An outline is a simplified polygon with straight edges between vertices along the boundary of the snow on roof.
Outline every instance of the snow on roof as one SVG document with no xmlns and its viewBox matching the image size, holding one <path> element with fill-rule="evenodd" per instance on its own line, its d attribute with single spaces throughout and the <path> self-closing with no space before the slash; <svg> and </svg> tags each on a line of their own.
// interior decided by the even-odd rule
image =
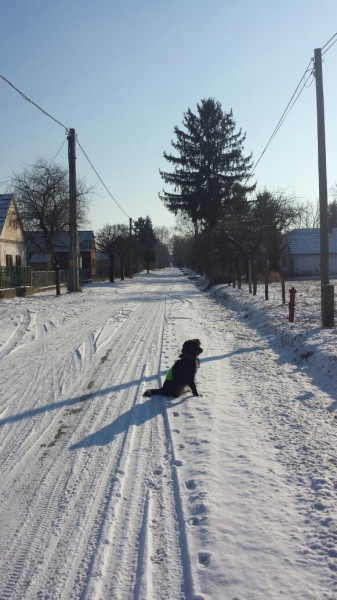
<svg viewBox="0 0 337 600">
<path fill-rule="evenodd" d="M 0 194 L 0 233 L 1 233 L 5 222 L 8 211 L 9 206 L 13 196 L 12 194 Z"/>
<path fill-rule="evenodd" d="M 306 229 L 297 229 L 288 233 L 286 237 L 289 248 L 292 255 L 307 254 L 320 254 L 320 228 L 308 228 Z M 337 228 L 333 228 L 332 232 L 329 235 L 329 253 L 337 253 Z"/>
</svg>

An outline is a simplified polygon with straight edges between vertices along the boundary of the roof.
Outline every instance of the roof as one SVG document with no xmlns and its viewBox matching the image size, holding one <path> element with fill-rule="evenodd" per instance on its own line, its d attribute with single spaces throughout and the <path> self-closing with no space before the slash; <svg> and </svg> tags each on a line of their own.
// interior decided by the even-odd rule
<svg viewBox="0 0 337 600">
<path fill-rule="evenodd" d="M 10 203 L 13 198 L 13 194 L 0 194 L 0 233 L 2 232 L 3 226 L 4 226 Z"/>
<path fill-rule="evenodd" d="M 106 253 L 99 250 L 97 250 L 96 253 L 96 260 L 97 262 L 107 260 L 109 260 L 109 256 Z"/>
<path fill-rule="evenodd" d="M 306 229 L 297 229 L 290 232 L 286 235 L 287 244 L 292 255 L 315 254 L 320 254 L 320 228 L 308 228 Z M 333 228 L 332 232 L 329 235 L 329 253 L 337 253 L 337 228 Z"/>
<path fill-rule="evenodd" d="M 46 250 L 44 235 L 42 231 L 37 231 L 33 232 L 27 232 L 28 246 L 30 252 L 40 252 Z M 57 232 L 54 237 L 54 248 L 55 252 L 68 252 L 70 249 L 70 245 L 69 232 Z M 79 235 L 80 251 L 91 251 L 91 244 L 94 237 L 93 231 L 79 231 L 78 234 Z"/>
</svg>

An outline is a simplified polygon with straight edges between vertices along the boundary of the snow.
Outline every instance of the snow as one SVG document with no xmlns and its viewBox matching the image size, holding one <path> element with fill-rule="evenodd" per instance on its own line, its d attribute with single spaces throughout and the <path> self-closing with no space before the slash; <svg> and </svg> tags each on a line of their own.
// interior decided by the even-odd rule
<svg viewBox="0 0 337 600">
<path fill-rule="evenodd" d="M 246 284 L 241 290 L 224 285 L 208 288 L 202 277 L 193 282 L 173 267 L 112 284 L 91 284 L 78 294 L 46 292 L 30 297 L 1 300 L 0 307 L 0 438 L 1 442 L 0 517 L 0 599 L 5 600 L 89 599 L 148 600 L 252 600 L 269 599 L 316 600 L 337 598 L 337 423 L 334 415 L 337 410 L 337 328 L 323 329 L 320 323 L 320 282 L 295 281 L 288 284 L 296 287 L 295 323 L 288 323 L 288 305 L 282 305 L 280 284 L 271 284 L 267 302 L 261 285 L 255 297 L 249 294 Z M 198 336 L 204 349 L 196 381 L 200 398 L 188 393 L 177 399 L 141 396 L 146 389 L 160 384 L 179 353 L 184 340 Z"/>
</svg>

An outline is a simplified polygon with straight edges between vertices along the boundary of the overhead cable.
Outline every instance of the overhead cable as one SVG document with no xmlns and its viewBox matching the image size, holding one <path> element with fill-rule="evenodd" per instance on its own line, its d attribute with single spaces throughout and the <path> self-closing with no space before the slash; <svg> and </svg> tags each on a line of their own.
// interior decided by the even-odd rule
<svg viewBox="0 0 337 600">
<path fill-rule="evenodd" d="M 87 155 L 79 141 L 77 135 L 76 138 L 77 143 L 93 170 L 105 189 L 108 193 L 112 199 L 119 208 L 126 216 L 129 220 L 130 218 L 128 214 L 127 214 L 114 197 L 109 190 L 98 173 L 91 161 Z"/>
<path fill-rule="evenodd" d="M 326 51 L 322 52 L 322 56 L 337 42 L 337 38 L 324 50 Z M 337 35 L 336 33 L 335 35 Z"/>
<path fill-rule="evenodd" d="M 253 166 L 252 170 L 255 169 L 283 123 L 305 87 L 310 87 L 314 79 L 313 72 L 313 68 L 309 68 L 313 60 L 312 58 L 310 62 L 294 92 L 288 104 L 276 126 L 273 132 L 261 154 L 258 159 Z M 325 51 L 322 53 L 322 57 L 337 41 L 337 33 L 335 33 L 324 45 L 321 49 Z M 310 72 L 309 76 L 306 79 L 306 74 Z M 308 85 L 311 75 L 313 77 Z M 299 89 L 302 83 L 301 89 Z"/>
<path fill-rule="evenodd" d="M 13 84 L 6 78 L 2 75 L 0 73 L 0 78 L 2 79 L 16 91 L 20 94 L 22 98 L 34 105 L 39 110 L 51 119 L 62 127 L 68 132 L 68 128 L 55 118 L 42 108 L 36 103 L 31 99 L 28 97 Z"/>
<path fill-rule="evenodd" d="M 66 138 L 65 138 L 61 145 L 59 149 L 53 158 L 50 162 L 51 165 L 55 160 L 59 154 L 63 147 L 66 142 Z"/>
<path fill-rule="evenodd" d="M 283 123 L 305 87 L 308 87 L 307 83 L 311 76 L 313 71 L 310 67 L 312 60 L 311 59 L 294 92 L 288 103 L 277 124 L 273 132 L 258 159 L 253 166 L 252 170 L 254 170 L 260 161 L 262 157 L 271 143 Z M 309 76 L 306 78 L 306 74 L 310 72 Z M 300 86 L 302 88 L 299 90 Z"/>
<path fill-rule="evenodd" d="M 326 45 L 322 46 L 321 50 L 323 50 L 337 35 L 337 33 L 336 33 L 324 44 Z M 332 45 L 337 41 L 336 39 L 335 42 L 332 42 L 334 43 L 330 45 Z M 326 51 L 331 47 L 331 46 L 328 47 Z"/>
</svg>

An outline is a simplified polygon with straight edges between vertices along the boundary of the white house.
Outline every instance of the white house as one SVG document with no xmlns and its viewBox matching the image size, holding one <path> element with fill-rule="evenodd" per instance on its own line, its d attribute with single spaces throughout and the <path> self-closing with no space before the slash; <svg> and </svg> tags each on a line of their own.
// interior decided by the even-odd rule
<svg viewBox="0 0 337 600">
<path fill-rule="evenodd" d="M 290 232 L 285 236 L 284 245 L 285 267 L 287 275 L 292 277 L 301 276 L 320 276 L 320 228 L 308 228 L 306 229 L 297 229 Z M 333 228 L 329 236 L 329 260 L 330 274 L 337 274 L 337 228 Z"/>
<path fill-rule="evenodd" d="M 26 250 L 24 232 L 13 194 L 0 194 L 0 267 L 26 266 Z"/>
</svg>

